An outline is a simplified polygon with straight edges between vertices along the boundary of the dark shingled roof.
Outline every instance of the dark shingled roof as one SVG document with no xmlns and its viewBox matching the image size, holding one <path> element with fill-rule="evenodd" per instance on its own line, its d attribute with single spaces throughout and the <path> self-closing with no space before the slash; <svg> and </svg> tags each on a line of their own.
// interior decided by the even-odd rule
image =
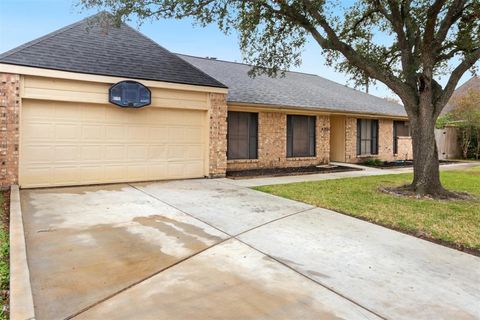
<svg viewBox="0 0 480 320">
<path fill-rule="evenodd" d="M 188 56 L 179 54 L 180 57 L 216 79 L 227 85 L 229 89 L 228 98 L 229 102 L 260 104 L 284 107 L 290 107 L 306 109 L 317 109 L 344 112 L 375 114 L 391 116 L 407 116 L 403 106 L 347 87 L 316 75 L 296 72 L 286 72 L 285 77 L 271 78 L 263 75 L 252 78 L 247 75 L 252 66 L 240 63 Z"/>
<path fill-rule="evenodd" d="M 216 87 L 225 87 L 225 85 L 186 62 L 123 22 L 119 28 L 111 26 L 107 27 L 103 26 L 99 23 L 108 14 L 102 12 L 8 51 L 0 55 L 0 63 L 19 65 L 83 73 L 149 80 Z"/>
</svg>

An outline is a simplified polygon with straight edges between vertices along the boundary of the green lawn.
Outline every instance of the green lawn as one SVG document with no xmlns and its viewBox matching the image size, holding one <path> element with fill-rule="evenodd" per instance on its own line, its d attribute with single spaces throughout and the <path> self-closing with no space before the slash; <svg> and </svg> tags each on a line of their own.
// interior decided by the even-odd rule
<svg viewBox="0 0 480 320">
<path fill-rule="evenodd" d="M 466 201 L 462 200 L 439 200 L 407 198 L 386 194 L 378 191 L 379 186 L 399 186 L 410 182 L 413 175 L 407 174 L 376 176 L 289 184 L 258 187 L 254 189 L 341 212 L 399 230 L 447 242 L 454 245 L 480 251 L 480 167 L 470 168 L 470 169 L 454 171 L 445 171 L 440 174 L 445 187 L 451 190 L 467 192 L 474 196 L 475 200 Z"/>
<path fill-rule="evenodd" d="M 4 206 L 4 199 L 2 193 L 0 193 L 0 289 L 2 292 L 0 295 L 0 320 L 8 319 L 8 311 L 4 311 L 4 305 L 8 304 L 8 295 L 4 294 L 9 288 L 9 247 L 8 226 L 4 225 L 8 223 L 8 218 L 5 217 Z"/>
</svg>

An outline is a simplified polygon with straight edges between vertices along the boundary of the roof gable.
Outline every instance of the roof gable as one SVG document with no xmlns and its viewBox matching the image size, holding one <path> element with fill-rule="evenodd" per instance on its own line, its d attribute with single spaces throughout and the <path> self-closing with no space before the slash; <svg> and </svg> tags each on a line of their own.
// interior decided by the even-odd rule
<svg viewBox="0 0 480 320">
<path fill-rule="evenodd" d="M 168 82 L 217 87 L 226 87 L 223 84 L 162 47 L 136 30 L 124 23 L 118 28 L 111 26 L 106 28 L 99 23 L 105 13 L 100 13 L 63 28 L 4 53 L 0 55 L 0 63 L 19 65 L 83 73 Z"/>
</svg>

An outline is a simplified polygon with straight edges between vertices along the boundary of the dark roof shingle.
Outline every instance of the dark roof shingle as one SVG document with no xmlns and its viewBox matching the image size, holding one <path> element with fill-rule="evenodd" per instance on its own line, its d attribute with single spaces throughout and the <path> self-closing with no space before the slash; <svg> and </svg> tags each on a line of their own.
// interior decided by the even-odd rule
<svg viewBox="0 0 480 320">
<path fill-rule="evenodd" d="M 63 28 L 4 53 L 0 55 L 0 63 L 19 65 L 83 73 L 179 83 L 217 87 L 225 87 L 225 85 L 186 62 L 123 22 L 119 28 L 111 26 L 107 28 L 100 24 L 101 17 L 107 13 L 100 13 Z"/>
<path fill-rule="evenodd" d="M 296 72 L 286 72 L 285 76 L 273 78 L 263 75 L 252 78 L 247 74 L 252 66 L 245 64 L 178 54 L 178 56 L 228 86 L 228 102 L 260 104 L 284 107 L 292 107 L 306 109 L 316 109 L 346 112 L 384 115 L 391 116 L 407 116 L 403 106 L 347 87 L 316 75 Z"/>
</svg>

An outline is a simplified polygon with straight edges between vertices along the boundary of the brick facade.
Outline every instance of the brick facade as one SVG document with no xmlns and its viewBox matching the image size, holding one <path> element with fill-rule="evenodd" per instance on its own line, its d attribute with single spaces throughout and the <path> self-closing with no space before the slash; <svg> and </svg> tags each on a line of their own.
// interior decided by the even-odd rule
<svg viewBox="0 0 480 320">
<path fill-rule="evenodd" d="M 411 137 L 399 137 L 398 142 L 398 154 L 393 154 L 393 120 L 389 119 L 379 119 L 378 155 L 368 157 L 364 156 L 357 156 L 356 151 L 356 132 L 357 118 L 351 117 L 347 117 L 346 120 L 346 162 L 355 163 L 363 162 L 367 158 L 376 158 L 387 161 L 402 160 L 410 160 L 413 158 Z"/>
<path fill-rule="evenodd" d="M 258 121 L 258 159 L 250 160 L 229 160 L 227 166 L 228 170 L 238 170 L 259 168 L 292 167 L 325 164 L 329 163 L 329 153 L 330 125 L 329 116 L 316 116 L 316 156 L 304 158 L 286 158 L 286 145 L 287 141 L 286 120 L 287 114 L 279 112 L 259 112 Z"/>
<path fill-rule="evenodd" d="M 209 93 L 210 106 L 208 114 L 209 118 L 209 177 L 224 177 L 226 172 L 227 166 L 227 109 L 226 94 Z"/>
<path fill-rule="evenodd" d="M 398 160 L 409 160 L 413 159 L 413 152 L 412 141 L 411 137 L 399 137 L 398 140 L 397 154 L 395 158 Z"/>
<path fill-rule="evenodd" d="M 16 74 L 6 74 L 0 74 L 0 117 L 1 121 L 0 132 L 0 184 L 2 188 L 8 187 L 12 184 L 18 183 L 19 142 L 19 113 L 21 104 L 20 91 L 20 76 Z"/>
<path fill-rule="evenodd" d="M 379 135 L 378 140 L 378 157 L 379 159 L 391 161 L 394 157 L 393 150 L 393 120 L 387 119 L 379 119 L 378 122 L 379 127 L 378 130 Z"/>
<path fill-rule="evenodd" d="M 357 119 L 352 117 L 346 117 L 345 124 L 345 162 L 349 162 L 353 163 L 357 162 L 356 148 L 357 142 L 356 143 L 357 125 Z"/>
</svg>

